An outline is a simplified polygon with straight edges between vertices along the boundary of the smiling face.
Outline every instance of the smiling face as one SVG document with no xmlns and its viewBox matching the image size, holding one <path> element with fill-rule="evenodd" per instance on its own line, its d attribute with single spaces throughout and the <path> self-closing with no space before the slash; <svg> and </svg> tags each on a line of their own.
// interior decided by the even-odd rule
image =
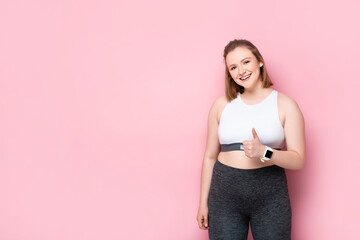
<svg viewBox="0 0 360 240">
<path fill-rule="evenodd" d="M 239 85 L 244 87 L 245 89 L 249 89 L 253 88 L 259 84 L 261 85 L 260 78 L 260 67 L 262 67 L 263 63 L 258 61 L 251 51 L 245 47 L 237 47 L 232 51 L 227 54 L 226 58 L 226 62 L 227 68 L 231 76 L 235 82 Z"/>
</svg>

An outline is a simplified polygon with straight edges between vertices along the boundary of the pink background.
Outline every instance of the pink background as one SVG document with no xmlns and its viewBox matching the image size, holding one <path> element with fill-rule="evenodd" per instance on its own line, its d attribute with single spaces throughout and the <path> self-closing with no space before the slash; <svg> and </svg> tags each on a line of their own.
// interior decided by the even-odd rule
<svg viewBox="0 0 360 240">
<path fill-rule="evenodd" d="M 0 1 L 0 240 L 158 239 L 165 240 L 208 239 L 208 232 L 199 229 L 196 220 L 199 200 L 201 166 L 205 148 L 207 116 L 211 105 L 218 96 L 224 95 L 224 65 L 222 57 L 223 48 L 231 39 L 244 38 L 253 42 L 263 54 L 277 91 L 283 92 L 297 101 L 305 117 L 307 146 L 306 165 L 302 171 L 286 170 L 293 212 L 293 239 L 355 239 L 360 236 L 358 227 L 360 220 L 360 166 L 359 145 L 355 137 L 359 135 L 359 65 L 360 43 L 358 1 L 346 0 L 339 2 L 301 0 L 255 1 L 140 1 Z"/>
</svg>

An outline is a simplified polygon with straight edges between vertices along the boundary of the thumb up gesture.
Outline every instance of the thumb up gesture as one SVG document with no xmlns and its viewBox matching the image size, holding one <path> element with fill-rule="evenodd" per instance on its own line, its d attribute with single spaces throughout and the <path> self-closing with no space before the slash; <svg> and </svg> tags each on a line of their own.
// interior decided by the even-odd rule
<svg viewBox="0 0 360 240">
<path fill-rule="evenodd" d="M 261 144 L 260 140 L 254 128 L 252 128 L 253 140 L 247 140 L 243 141 L 243 144 L 245 155 L 250 158 L 259 159 L 262 157 L 266 149 L 266 147 L 265 146 Z"/>
</svg>

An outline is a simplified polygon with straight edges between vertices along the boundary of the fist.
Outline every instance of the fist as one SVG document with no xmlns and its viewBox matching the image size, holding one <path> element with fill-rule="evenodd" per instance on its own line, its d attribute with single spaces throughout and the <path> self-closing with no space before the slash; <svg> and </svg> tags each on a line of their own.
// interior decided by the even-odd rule
<svg viewBox="0 0 360 240">
<path fill-rule="evenodd" d="M 263 155 L 266 149 L 266 147 L 265 146 L 261 144 L 260 140 L 254 128 L 252 128 L 253 140 L 247 140 L 243 141 L 243 145 L 245 154 L 247 157 L 255 159 L 260 159 Z"/>
</svg>

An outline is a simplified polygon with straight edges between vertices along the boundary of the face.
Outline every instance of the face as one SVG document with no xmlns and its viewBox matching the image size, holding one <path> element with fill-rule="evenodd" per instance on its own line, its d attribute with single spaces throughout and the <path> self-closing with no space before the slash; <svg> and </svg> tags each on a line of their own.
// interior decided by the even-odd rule
<svg viewBox="0 0 360 240">
<path fill-rule="evenodd" d="M 256 85 L 261 84 L 259 77 L 260 75 L 260 67 L 263 66 L 263 63 L 257 61 L 256 57 L 253 54 L 248 48 L 244 47 L 237 47 L 226 56 L 226 62 L 228 70 L 233 79 L 238 85 L 242 86 L 246 89 L 254 88 Z"/>
</svg>

